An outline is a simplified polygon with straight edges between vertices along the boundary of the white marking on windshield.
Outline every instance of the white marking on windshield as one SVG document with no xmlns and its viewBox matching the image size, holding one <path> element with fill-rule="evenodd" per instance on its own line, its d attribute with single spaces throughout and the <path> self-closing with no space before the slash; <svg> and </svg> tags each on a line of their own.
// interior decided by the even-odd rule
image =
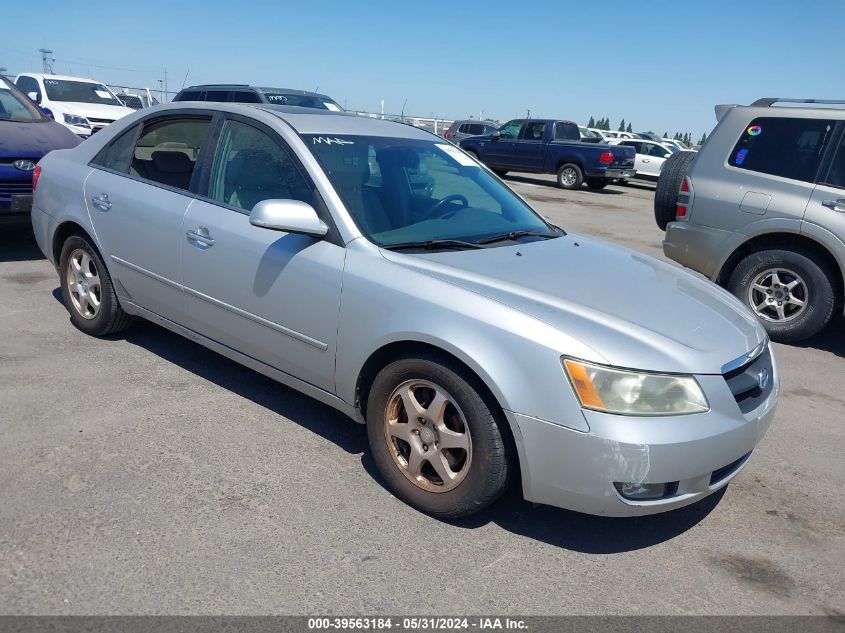
<svg viewBox="0 0 845 633">
<path fill-rule="evenodd" d="M 325 144 L 329 145 L 333 144 L 342 145 L 351 145 L 355 142 L 347 140 L 336 137 L 315 137 L 312 141 L 313 144 Z"/>
</svg>

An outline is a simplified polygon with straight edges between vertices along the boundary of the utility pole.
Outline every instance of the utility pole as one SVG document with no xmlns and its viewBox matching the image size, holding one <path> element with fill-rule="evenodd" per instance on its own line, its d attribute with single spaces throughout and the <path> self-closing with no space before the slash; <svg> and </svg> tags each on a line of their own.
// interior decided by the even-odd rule
<svg viewBox="0 0 845 633">
<path fill-rule="evenodd" d="M 55 57 L 53 57 L 53 50 L 42 48 L 37 50 L 42 54 L 42 58 L 43 72 L 46 74 L 53 74 L 53 62 L 55 62 Z"/>
<path fill-rule="evenodd" d="M 158 81 L 160 88 L 159 90 L 160 94 L 160 103 L 164 103 L 163 92 L 163 83 L 162 79 L 158 79 L 157 81 Z"/>
<path fill-rule="evenodd" d="M 530 115 L 530 109 L 531 108 L 527 109 L 527 117 L 525 118 L 529 119 L 531 118 Z"/>
<path fill-rule="evenodd" d="M 167 85 L 167 71 L 165 67 L 164 72 L 164 96 L 166 100 L 168 94 Z M 163 101 L 162 99 L 162 103 L 165 103 L 164 99 Z"/>
<path fill-rule="evenodd" d="M 406 99 L 404 100 L 401 112 L 401 121 L 404 122 L 404 112 L 405 106 L 407 103 L 408 98 L 404 98 Z"/>
</svg>

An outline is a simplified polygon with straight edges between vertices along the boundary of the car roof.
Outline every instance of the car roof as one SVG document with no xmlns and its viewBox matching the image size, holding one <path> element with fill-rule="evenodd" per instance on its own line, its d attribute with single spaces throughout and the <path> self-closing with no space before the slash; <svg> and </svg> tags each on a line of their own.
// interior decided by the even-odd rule
<svg viewBox="0 0 845 633">
<path fill-rule="evenodd" d="M 267 103 L 247 104 L 198 101 L 181 101 L 158 105 L 143 110 L 144 116 L 159 113 L 164 114 L 172 110 L 207 110 L 211 112 L 229 112 L 248 116 L 254 115 L 256 110 L 266 112 L 279 118 L 300 134 L 377 136 L 437 141 L 439 137 L 429 132 L 405 123 L 357 115 L 352 113 L 293 106 L 266 104 Z"/>
<path fill-rule="evenodd" d="M 61 75 L 28 72 L 18 73 L 18 77 L 25 76 L 46 79 L 50 79 L 85 82 L 91 83 L 102 84 L 103 82 L 89 78 Z"/>
<path fill-rule="evenodd" d="M 182 91 L 195 90 L 207 90 L 211 89 L 222 90 L 242 90 L 247 89 L 256 90 L 262 92 L 276 92 L 284 94 L 317 97 L 334 101 L 332 98 L 324 94 L 296 89 L 283 88 L 260 86 L 254 86 L 246 84 L 203 84 L 201 85 L 194 85 L 183 89 Z"/>
</svg>

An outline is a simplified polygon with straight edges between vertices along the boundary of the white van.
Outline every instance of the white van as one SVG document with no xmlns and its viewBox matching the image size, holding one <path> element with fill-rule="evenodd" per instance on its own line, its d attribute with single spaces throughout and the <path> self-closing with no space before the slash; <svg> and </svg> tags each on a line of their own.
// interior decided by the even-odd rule
<svg viewBox="0 0 845 633">
<path fill-rule="evenodd" d="M 80 137 L 86 138 L 116 120 L 135 111 L 127 107 L 105 85 L 90 79 L 66 76 L 31 73 L 24 73 L 17 76 L 15 82 L 18 88 L 27 95 L 58 122 L 64 125 Z"/>
</svg>

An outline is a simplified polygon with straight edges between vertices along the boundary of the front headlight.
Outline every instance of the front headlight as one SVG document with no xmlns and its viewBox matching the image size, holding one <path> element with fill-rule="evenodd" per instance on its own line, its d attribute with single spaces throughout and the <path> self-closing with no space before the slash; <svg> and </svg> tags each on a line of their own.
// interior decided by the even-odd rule
<svg viewBox="0 0 845 633">
<path fill-rule="evenodd" d="M 90 128 L 91 127 L 90 123 L 87 118 L 81 116 L 70 114 L 64 113 L 64 122 L 70 125 L 86 128 Z"/>
<path fill-rule="evenodd" d="M 565 358 L 561 360 L 582 407 L 609 413 L 639 416 L 666 416 L 699 413 L 709 410 L 707 399 L 695 378 L 691 376 L 659 374 L 618 369 Z"/>
</svg>

